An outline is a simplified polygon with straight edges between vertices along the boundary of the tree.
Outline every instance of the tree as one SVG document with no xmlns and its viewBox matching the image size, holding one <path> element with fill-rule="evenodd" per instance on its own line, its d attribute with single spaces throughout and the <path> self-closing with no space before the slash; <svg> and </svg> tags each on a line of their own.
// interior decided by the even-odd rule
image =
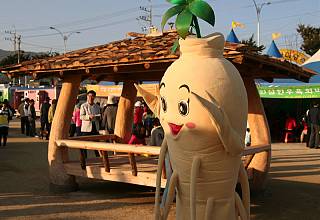
<svg viewBox="0 0 320 220">
<path fill-rule="evenodd" d="M 14 53 L 16 54 L 12 54 L 4 58 L 0 61 L 0 66 L 5 66 L 10 65 L 17 64 L 18 56 L 18 54 Z M 28 56 L 27 56 L 23 53 L 21 53 L 20 58 L 20 62 L 22 62 L 28 60 Z"/>
<path fill-rule="evenodd" d="M 20 62 L 37 59 L 43 59 L 48 57 L 52 57 L 60 54 L 53 52 L 41 53 L 37 53 L 29 54 L 31 53 L 26 53 L 23 51 L 21 51 L 20 58 Z M 18 58 L 18 54 L 13 54 L 11 55 L 10 55 L 0 61 L 0 67 L 3 66 L 5 66 L 17 64 Z"/>
<path fill-rule="evenodd" d="M 319 50 L 320 46 L 320 28 L 315 27 L 307 25 L 299 24 L 297 30 L 297 31 L 300 35 L 302 37 L 303 41 L 301 48 L 303 51 L 312 56 L 314 54 Z"/>
<path fill-rule="evenodd" d="M 265 46 L 263 45 L 261 45 L 258 47 L 255 40 L 253 39 L 254 37 L 253 33 L 250 38 L 246 40 L 241 40 L 241 42 L 239 43 L 247 45 L 250 48 L 254 51 L 255 51 L 260 54 L 265 48 Z"/>
</svg>

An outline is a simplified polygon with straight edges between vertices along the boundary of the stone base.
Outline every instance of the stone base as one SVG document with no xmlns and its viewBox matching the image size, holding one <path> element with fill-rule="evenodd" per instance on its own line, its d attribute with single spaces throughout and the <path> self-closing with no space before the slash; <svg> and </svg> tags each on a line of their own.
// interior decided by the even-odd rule
<svg viewBox="0 0 320 220">
<path fill-rule="evenodd" d="M 51 193 L 60 194 L 72 192 L 79 190 L 79 185 L 76 183 L 75 183 L 71 185 L 59 185 L 51 183 L 50 182 L 49 189 L 49 190 Z"/>
</svg>

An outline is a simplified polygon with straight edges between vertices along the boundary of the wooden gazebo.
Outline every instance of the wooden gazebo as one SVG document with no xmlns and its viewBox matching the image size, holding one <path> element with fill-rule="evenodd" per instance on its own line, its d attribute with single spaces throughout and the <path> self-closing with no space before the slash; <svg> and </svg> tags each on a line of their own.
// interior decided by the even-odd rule
<svg viewBox="0 0 320 220">
<path fill-rule="evenodd" d="M 159 81 L 170 64 L 178 58 L 179 52 L 171 55 L 171 47 L 178 36 L 175 31 L 164 33 L 160 36 L 153 37 L 129 32 L 127 39 L 113 42 L 107 44 L 79 50 L 62 55 L 41 60 L 34 60 L 1 69 L 11 78 L 27 74 L 36 79 L 50 77 L 59 77 L 62 81 L 62 87 L 51 131 L 48 149 L 48 157 L 51 182 L 51 189 L 55 191 L 65 191 L 74 190 L 77 186 L 74 175 L 128 182 L 145 185 L 155 185 L 155 178 L 148 172 L 140 172 L 144 175 L 139 176 L 135 155 L 140 154 L 159 155 L 159 147 L 138 147 L 115 143 L 126 143 L 130 135 L 133 116 L 133 105 L 135 101 L 137 92 L 134 86 L 134 82 L 147 81 Z M 283 60 L 271 58 L 267 56 L 259 55 L 245 45 L 225 43 L 224 56 L 234 64 L 240 72 L 246 87 L 249 101 L 249 109 L 248 121 L 250 126 L 253 146 L 245 150 L 244 155 L 248 155 L 244 159 L 252 189 L 263 189 L 267 179 L 267 174 L 270 167 L 271 151 L 271 143 L 269 130 L 263 106 L 256 87 L 254 79 L 263 79 L 272 83 L 273 78 L 293 78 L 307 83 L 313 73 Z M 92 79 L 99 81 L 123 82 L 122 94 L 120 98 L 116 122 L 115 135 L 104 135 L 96 137 L 81 137 L 76 140 L 68 139 L 69 124 L 81 81 L 85 79 Z M 68 148 L 74 148 L 97 149 L 102 151 L 102 159 L 103 167 L 97 168 L 88 165 L 84 170 L 79 165 L 75 166 L 68 159 Z M 108 157 L 107 151 L 128 152 L 131 168 L 130 173 L 120 172 L 113 172 L 110 168 L 113 159 Z M 106 140 L 112 140 L 114 143 L 106 143 Z M 105 142 L 92 142 L 99 140 Z"/>
</svg>

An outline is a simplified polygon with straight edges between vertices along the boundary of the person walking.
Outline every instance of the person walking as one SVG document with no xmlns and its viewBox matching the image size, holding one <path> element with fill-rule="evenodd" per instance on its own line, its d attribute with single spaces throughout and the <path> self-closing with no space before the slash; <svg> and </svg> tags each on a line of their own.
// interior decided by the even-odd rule
<svg viewBox="0 0 320 220">
<path fill-rule="evenodd" d="M 48 115 L 50 107 L 51 106 L 49 102 L 50 102 L 50 98 L 48 97 L 47 96 L 41 106 L 40 113 L 41 132 L 41 138 L 44 138 L 45 135 L 47 141 L 49 138 L 48 133 L 49 135 L 49 127 L 50 125 L 48 119 Z"/>
<path fill-rule="evenodd" d="M 53 98 L 52 103 L 49 109 L 48 114 L 49 130 L 49 134 L 47 135 L 50 135 L 50 132 L 54 116 L 57 104 L 57 100 L 55 98 L 54 100 Z"/>
<path fill-rule="evenodd" d="M 87 102 L 82 104 L 80 108 L 80 118 L 82 121 L 81 128 L 81 132 L 83 136 L 90 135 L 98 135 L 100 127 L 99 126 L 101 115 L 100 110 L 100 106 L 95 103 L 94 102 L 96 96 L 96 92 L 92 90 L 90 90 L 87 94 Z M 82 156 L 87 157 L 86 150 L 80 150 L 84 155 Z M 95 155 L 98 157 L 100 156 L 98 151 L 95 151 Z"/>
<path fill-rule="evenodd" d="M 114 134 L 115 124 L 117 111 L 118 107 L 114 96 L 110 95 L 109 97 L 108 95 L 107 105 L 103 113 L 102 120 L 102 128 L 104 128 L 105 129 L 107 134 Z"/>
<path fill-rule="evenodd" d="M 36 113 L 35 109 L 34 104 L 35 103 L 33 99 L 32 98 L 29 102 L 28 113 L 28 120 L 30 124 L 30 128 L 29 135 L 31 137 L 35 137 L 36 135 L 36 127 L 35 123 L 36 119 Z"/>
<path fill-rule="evenodd" d="M 145 129 L 142 122 L 143 112 L 143 107 L 141 101 L 136 101 L 136 103 L 134 105 L 134 121 L 132 129 L 132 133 L 129 141 L 128 144 L 135 144 L 142 145 L 146 145 L 145 138 Z"/>
<path fill-rule="evenodd" d="M 12 114 L 7 104 L 6 103 L 2 103 L 4 104 L 0 105 L 0 146 L 6 146 L 7 143 L 7 139 L 9 127 L 9 119 Z"/>
<path fill-rule="evenodd" d="M 82 122 L 80 118 L 80 105 L 79 100 L 78 98 L 73 112 L 72 120 L 75 124 L 75 132 L 77 136 L 81 136 L 81 126 Z"/>
<path fill-rule="evenodd" d="M 18 111 L 20 115 L 21 123 L 21 133 L 24 134 L 29 135 L 30 125 L 28 119 L 28 114 L 29 102 L 29 98 L 25 98 L 21 104 L 19 105 L 18 110 Z"/>
<path fill-rule="evenodd" d="M 303 117 L 301 123 L 301 128 L 300 139 L 300 143 L 304 143 L 303 142 L 308 133 L 308 126 L 306 120 L 306 119 L 307 118 Z"/>
<path fill-rule="evenodd" d="M 295 119 L 288 113 L 286 118 L 285 125 L 285 131 L 284 142 L 287 143 L 290 141 L 294 141 L 295 139 L 295 129 L 297 128 L 297 124 Z"/>
<path fill-rule="evenodd" d="M 320 122 L 320 115 L 319 104 L 314 102 L 308 113 L 308 115 L 311 125 L 311 130 L 309 142 L 309 148 L 319 148 L 319 140 Z"/>
<path fill-rule="evenodd" d="M 8 108 L 10 112 L 9 119 L 9 121 L 12 120 L 12 119 L 16 112 L 15 110 L 10 104 L 8 100 L 9 99 L 5 99 L 3 100 L 3 104 L 5 104 Z"/>
<path fill-rule="evenodd" d="M 82 120 L 81 131 L 84 135 L 94 135 L 99 134 L 99 123 L 101 116 L 100 111 L 100 107 L 95 103 L 94 102 L 96 95 L 95 91 L 91 90 L 87 93 L 87 102 L 82 104 L 80 108 L 80 119 Z"/>
</svg>

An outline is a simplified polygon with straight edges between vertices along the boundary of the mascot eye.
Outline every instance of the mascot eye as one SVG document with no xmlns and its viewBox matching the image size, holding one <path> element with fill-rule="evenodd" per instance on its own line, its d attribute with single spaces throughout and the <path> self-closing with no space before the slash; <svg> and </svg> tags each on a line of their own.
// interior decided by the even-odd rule
<svg viewBox="0 0 320 220">
<path fill-rule="evenodd" d="M 161 97 L 161 105 L 164 112 L 168 111 L 167 110 L 167 105 L 166 101 L 164 97 Z"/>
<path fill-rule="evenodd" d="M 183 100 L 181 101 L 180 101 L 178 105 L 179 111 L 179 113 L 183 116 L 184 116 L 188 115 L 189 111 L 189 99 L 187 102 Z"/>
</svg>

